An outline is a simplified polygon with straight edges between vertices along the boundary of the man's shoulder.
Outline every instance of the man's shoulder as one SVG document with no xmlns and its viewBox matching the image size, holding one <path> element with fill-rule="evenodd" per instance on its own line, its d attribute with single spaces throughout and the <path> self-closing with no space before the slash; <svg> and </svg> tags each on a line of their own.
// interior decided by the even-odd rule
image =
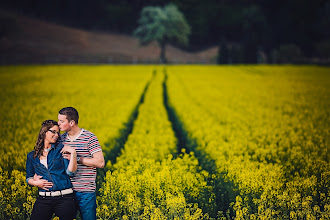
<svg viewBox="0 0 330 220">
<path fill-rule="evenodd" d="M 82 134 L 87 135 L 91 137 L 96 136 L 93 132 L 90 131 L 83 128 L 82 129 Z"/>
<path fill-rule="evenodd" d="M 85 133 L 89 133 L 94 134 L 92 132 L 86 129 L 82 128 L 82 132 Z"/>
</svg>

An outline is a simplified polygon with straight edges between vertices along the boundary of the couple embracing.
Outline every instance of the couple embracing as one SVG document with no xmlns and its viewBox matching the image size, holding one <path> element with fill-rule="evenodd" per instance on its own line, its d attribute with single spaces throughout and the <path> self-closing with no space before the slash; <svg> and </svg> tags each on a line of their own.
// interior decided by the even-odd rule
<svg viewBox="0 0 330 220">
<path fill-rule="evenodd" d="M 74 219 L 76 216 L 76 210 L 79 210 L 83 220 L 91 220 L 96 219 L 96 196 L 95 192 L 96 188 L 96 168 L 103 168 L 105 163 L 101 147 L 97 138 L 93 133 L 78 126 L 79 115 L 76 109 L 72 107 L 67 107 L 60 110 L 58 116 L 58 122 L 51 120 L 46 120 L 42 124 L 34 150 L 27 155 L 26 168 L 26 180 L 29 185 L 38 187 L 39 194 L 33 208 L 32 212 L 31 219 L 51 219 L 54 213 L 61 219 Z M 60 130 L 66 132 L 61 135 Z"/>
</svg>

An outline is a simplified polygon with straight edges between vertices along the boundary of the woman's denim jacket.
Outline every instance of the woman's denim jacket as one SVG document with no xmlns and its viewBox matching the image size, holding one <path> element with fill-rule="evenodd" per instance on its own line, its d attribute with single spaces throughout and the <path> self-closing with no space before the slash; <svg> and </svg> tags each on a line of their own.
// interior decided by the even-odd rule
<svg viewBox="0 0 330 220">
<path fill-rule="evenodd" d="M 49 152 L 48 153 L 47 160 L 48 170 L 44 165 L 40 163 L 38 156 L 34 158 L 33 157 L 34 150 L 27 155 L 26 168 L 26 181 L 32 178 L 36 174 L 42 176 L 42 179 L 48 180 L 48 181 L 53 183 L 53 187 L 48 189 L 51 191 L 56 191 L 71 188 L 72 186 L 69 176 L 73 176 L 74 172 L 69 171 L 68 168 L 69 160 L 63 158 L 62 154 L 60 152 L 63 147 L 63 144 L 52 144 Z M 39 191 L 46 191 L 46 190 L 39 188 Z"/>
</svg>

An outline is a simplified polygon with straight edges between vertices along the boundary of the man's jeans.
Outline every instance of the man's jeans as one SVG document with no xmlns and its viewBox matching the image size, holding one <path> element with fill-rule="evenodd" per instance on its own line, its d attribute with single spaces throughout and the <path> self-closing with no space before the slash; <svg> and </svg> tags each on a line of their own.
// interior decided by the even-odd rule
<svg viewBox="0 0 330 220">
<path fill-rule="evenodd" d="M 78 205 L 81 216 L 83 220 L 96 220 L 96 194 L 91 192 L 75 192 L 76 200 L 77 205 Z"/>
</svg>

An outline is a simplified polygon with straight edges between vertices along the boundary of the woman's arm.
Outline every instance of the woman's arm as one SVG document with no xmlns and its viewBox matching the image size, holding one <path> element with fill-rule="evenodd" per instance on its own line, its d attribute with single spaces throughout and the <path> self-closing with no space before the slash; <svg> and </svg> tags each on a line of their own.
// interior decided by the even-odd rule
<svg viewBox="0 0 330 220">
<path fill-rule="evenodd" d="M 32 186 L 36 186 L 40 188 L 46 190 L 50 190 L 47 188 L 51 188 L 53 185 L 53 183 L 48 181 L 44 179 L 40 179 L 42 178 L 42 176 L 38 176 L 35 172 L 35 170 L 30 157 L 28 157 L 32 155 L 28 155 L 27 157 L 26 166 L 26 180 L 28 184 Z"/>
<path fill-rule="evenodd" d="M 75 149 L 67 145 L 65 145 L 60 152 L 62 153 L 64 159 L 68 159 L 69 161 L 69 163 L 67 169 L 69 175 L 73 173 L 77 170 L 77 155 Z"/>
<path fill-rule="evenodd" d="M 31 153 L 30 152 L 27 156 L 26 163 L 26 181 L 29 185 L 29 179 L 33 178 L 33 176 L 35 173 L 34 166 L 33 168 L 32 162 L 30 158 L 31 157 Z"/>
</svg>

